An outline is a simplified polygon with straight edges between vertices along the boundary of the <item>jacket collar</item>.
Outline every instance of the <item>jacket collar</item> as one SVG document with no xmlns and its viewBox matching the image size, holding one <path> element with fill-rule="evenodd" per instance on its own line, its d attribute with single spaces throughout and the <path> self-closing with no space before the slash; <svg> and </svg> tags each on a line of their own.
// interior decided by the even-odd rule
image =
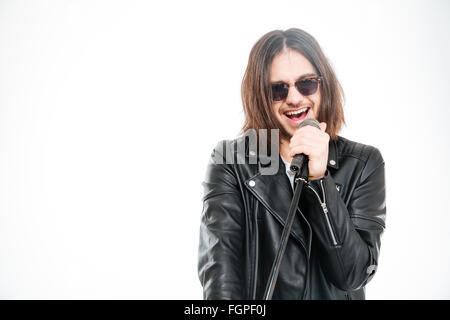
<svg viewBox="0 0 450 320">
<path fill-rule="evenodd" d="M 339 157 L 336 142 L 336 140 L 330 140 L 329 143 L 329 149 L 327 167 L 330 167 L 334 169 L 338 169 L 339 167 L 338 159 Z M 254 156 L 256 155 L 256 150 L 249 151 L 249 143 L 245 143 L 245 158 L 249 158 L 251 152 L 253 157 Z M 270 157 L 262 155 L 258 155 L 258 158 L 262 160 L 263 163 L 267 163 L 270 161 Z M 280 163 L 284 163 L 280 159 Z"/>
<path fill-rule="evenodd" d="M 338 158 L 339 158 L 337 147 L 337 141 L 335 140 L 330 140 L 329 143 L 329 149 L 327 166 L 332 168 L 337 169 L 339 168 Z"/>
</svg>

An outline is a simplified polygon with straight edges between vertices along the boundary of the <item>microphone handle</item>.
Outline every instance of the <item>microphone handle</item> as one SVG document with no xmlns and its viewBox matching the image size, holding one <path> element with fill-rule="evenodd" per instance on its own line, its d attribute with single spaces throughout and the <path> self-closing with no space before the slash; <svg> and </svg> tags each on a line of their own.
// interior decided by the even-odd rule
<svg viewBox="0 0 450 320">
<path fill-rule="evenodd" d="M 298 172 L 302 167 L 306 157 L 304 154 L 296 154 L 293 158 L 293 159 L 290 166 L 290 170 L 294 172 Z"/>
</svg>

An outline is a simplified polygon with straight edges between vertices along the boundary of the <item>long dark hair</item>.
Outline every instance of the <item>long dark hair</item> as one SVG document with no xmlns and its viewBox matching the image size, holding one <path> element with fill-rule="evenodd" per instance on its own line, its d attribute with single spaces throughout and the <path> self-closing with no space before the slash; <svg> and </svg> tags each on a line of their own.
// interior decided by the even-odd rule
<svg viewBox="0 0 450 320">
<path fill-rule="evenodd" d="M 273 58 L 279 53 L 287 48 L 295 50 L 307 58 L 321 77 L 322 81 L 320 86 L 321 102 L 317 121 L 327 123 L 326 131 L 330 136 L 331 140 L 337 139 L 337 135 L 345 121 L 343 109 L 344 97 L 343 90 L 328 60 L 325 56 L 317 41 L 308 33 L 300 29 L 292 28 L 285 31 L 277 30 L 269 32 L 259 39 L 253 47 L 250 53 L 248 64 L 242 83 L 241 90 L 242 101 L 245 115 L 245 122 L 241 130 L 241 134 L 251 128 L 256 130 L 267 129 L 270 136 L 270 129 L 280 129 L 280 137 L 289 140 L 289 135 L 274 116 L 272 109 L 272 95 L 270 81 L 270 68 Z"/>
</svg>

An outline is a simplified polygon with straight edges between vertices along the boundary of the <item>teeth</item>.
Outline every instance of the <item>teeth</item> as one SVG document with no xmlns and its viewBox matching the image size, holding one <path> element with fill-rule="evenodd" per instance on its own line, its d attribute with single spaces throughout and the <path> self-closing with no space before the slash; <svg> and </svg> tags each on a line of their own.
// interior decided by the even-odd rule
<svg viewBox="0 0 450 320">
<path fill-rule="evenodd" d="M 306 107 L 298 110 L 286 113 L 288 115 L 300 114 L 301 113 L 307 110 L 308 108 Z"/>
</svg>

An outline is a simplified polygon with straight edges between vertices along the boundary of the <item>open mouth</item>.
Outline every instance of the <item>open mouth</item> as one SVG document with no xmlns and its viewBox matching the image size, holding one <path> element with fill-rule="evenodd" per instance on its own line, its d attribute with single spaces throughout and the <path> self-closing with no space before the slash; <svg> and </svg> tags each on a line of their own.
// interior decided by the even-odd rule
<svg viewBox="0 0 450 320">
<path fill-rule="evenodd" d="M 284 116 L 293 122 L 297 125 L 307 118 L 307 117 L 310 112 L 311 107 L 306 107 L 302 108 L 294 110 L 290 110 L 283 113 Z"/>
</svg>

